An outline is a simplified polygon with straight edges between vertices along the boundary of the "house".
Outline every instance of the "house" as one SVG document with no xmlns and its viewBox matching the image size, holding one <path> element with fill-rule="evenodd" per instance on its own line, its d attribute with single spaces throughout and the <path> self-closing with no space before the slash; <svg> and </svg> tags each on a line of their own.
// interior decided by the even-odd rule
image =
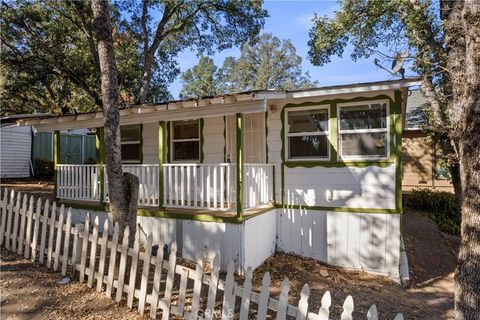
<svg viewBox="0 0 480 320">
<path fill-rule="evenodd" d="M 440 142 L 433 139 L 426 133 L 422 129 L 427 120 L 425 110 L 428 105 L 427 99 L 418 88 L 417 90 L 411 90 L 407 99 L 405 126 L 402 139 L 403 151 L 403 164 L 402 189 L 407 192 L 417 188 L 429 188 L 433 190 L 446 191 L 453 192 L 453 186 L 447 169 L 441 156 Z"/>
<path fill-rule="evenodd" d="M 277 251 L 291 252 L 338 266 L 360 269 L 399 278 L 401 237 L 402 195 L 401 179 L 403 115 L 406 107 L 408 88 L 419 83 L 417 79 L 398 80 L 333 86 L 291 91 L 280 90 L 256 91 L 128 108 L 120 111 L 124 170 L 138 175 L 140 182 L 138 218 L 140 234 L 154 232 L 156 242 L 176 243 L 183 257 L 193 260 L 220 255 L 222 269 L 234 258 L 239 273 L 249 266 L 255 268 Z M 87 211 L 106 219 L 108 211 L 108 187 L 105 176 L 102 131 L 103 113 L 88 113 L 45 119 L 19 121 L 19 125 L 34 125 L 38 131 L 55 131 L 56 196 L 61 202 L 74 208 L 79 222 Z M 60 131 L 80 128 L 96 128 L 99 162 L 92 165 L 72 165 L 59 163 L 60 146 L 59 139 Z"/>
<path fill-rule="evenodd" d="M 30 177 L 31 171 L 31 140 L 32 138 L 31 127 L 18 127 L 15 123 L 11 123 L 2 119 L 0 126 L 0 178 L 25 178 Z"/>
</svg>

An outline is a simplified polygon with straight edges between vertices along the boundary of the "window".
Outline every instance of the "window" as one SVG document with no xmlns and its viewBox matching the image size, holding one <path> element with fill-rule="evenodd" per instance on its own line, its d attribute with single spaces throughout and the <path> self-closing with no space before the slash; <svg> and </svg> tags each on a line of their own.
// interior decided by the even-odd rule
<svg viewBox="0 0 480 320">
<path fill-rule="evenodd" d="M 172 123 L 172 127 L 171 131 L 172 137 L 171 143 L 172 153 L 172 161 L 199 161 L 200 145 L 200 128 L 198 119 L 191 121 L 177 121 Z"/>
<path fill-rule="evenodd" d="M 316 106 L 306 108 L 290 110 L 286 110 L 286 120 L 287 126 L 286 130 L 287 152 L 287 158 L 290 160 L 328 160 L 330 155 L 329 132 L 329 111 L 328 106 L 321 107 Z"/>
<path fill-rule="evenodd" d="M 121 126 L 121 143 L 122 161 L 128 163 L 141 163 L 141 125 L 129 125 L 127 126 Z"/>
<path fill-rule="evenodd" d="M 379 159 L 388 157 L 389 148 L 388 144 L 389 140 L 388 133 L 388 107 L 386 102 L 372 102 L 359 104 L 339 105 L 338 115 L 339 141 L 339 158 L 346 159 Z"/>
</svg>

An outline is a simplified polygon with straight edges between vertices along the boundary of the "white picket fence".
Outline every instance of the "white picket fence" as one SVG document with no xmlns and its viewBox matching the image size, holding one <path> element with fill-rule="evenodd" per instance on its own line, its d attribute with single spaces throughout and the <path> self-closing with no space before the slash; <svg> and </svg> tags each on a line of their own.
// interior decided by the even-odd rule
<svg viewBox="0 0 480 320">
<path fill-rule="evenodd" d="M 288 305 L 289 279 L 284 279 L 278 300 L 270 297 L 270 276 L 268 272 L 264 275 L 260 293 L 252 291 L 252 269 L 247 270 L 243 287 L 234 282 L 234 262 L 230 261 L 225 281 L 219 277 L 220 260 L 217 255 L 211 264 L 209 273 L 204 271 L 207 264 L 199 261 L 194 269 L 177 264 L 176 243 L 171 244 L 170 252 L 164 254 L 163 245 L 159 245 L 155 255 L 152 251 L 152 234 L 148 235 L 145 247 L 141 251 L 138 238 L 133 247 L 128 247 L 129 229 L 125 229 L 123 239 L 119 239 L 119 228 L 117 223 L 111 236 L 107 219 L 102 229 L 97 217 L 92 225 L 88 213 L 83 227 L 71 226 L 72 216 L 71 208 L 65 209 L 63 204 L 59 209 L 55 203 L 50 206 L 49 202 L 38 199 L 35 206 L 34 198 L 12 192 L 4 190 L 0 205 L 0 245 L 27 258 L 40 263 L 64 275 L 68 273 L 100 292 L 105 291 L 106 296 L 119 302 L 125 298 L 129 308 L 137 307 L 139 314 L 144 314 L 148 305 L 151 319 L 159 317 L 166 320 L 172 315 L 189 319 L 230 319 L 234 318 L 245 319 L 253 317 L 260 319 L 274 318 L 281 319 L 311 319 L 328 320 L 332 303 L 329 291 L 325 292 L 321 301 L 322 305 L 317 311 L 309 311 L 309 285 L 303 287 L 298 305 Z M 348 296 L 344 302 L 341 320 L 352 320 L 354 305 L 352 297 Z M 372 304 L 366 316 L 370 320 L 378 319 L 377 307 Z M 403 320 L 402 314 L 397 314 L 395 320 Z"/>
</svg>

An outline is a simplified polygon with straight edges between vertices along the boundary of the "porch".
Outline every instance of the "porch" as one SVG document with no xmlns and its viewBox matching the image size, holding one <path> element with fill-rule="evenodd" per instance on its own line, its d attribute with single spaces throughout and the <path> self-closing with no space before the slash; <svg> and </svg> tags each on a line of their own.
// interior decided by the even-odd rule
<svg viewBox="0 0 480 320">
<path fill-rule="evenodd" d="M 253 214 L 264 208 L 272 206 L 274 198 L 274 166 L 270 164 L 264 164 L 244 163 L 242 169 L 240 182 L 237 178 L 237 164 L 229 163 L 170 163 L 161 165 L 155 164 L 123 165 L 123 170 L 139 177 L 139 197 L 138 204 L 139 208 L 154 210 L 162 207 L 172 212 L 190 214 L 213 214 L 224 217 Z M 109 191 L 105 166 L 100 164 L 86 165 L 57 164 L 56 197 L 61 200 L 90 204 L 109 203 Z"/>
</svg>

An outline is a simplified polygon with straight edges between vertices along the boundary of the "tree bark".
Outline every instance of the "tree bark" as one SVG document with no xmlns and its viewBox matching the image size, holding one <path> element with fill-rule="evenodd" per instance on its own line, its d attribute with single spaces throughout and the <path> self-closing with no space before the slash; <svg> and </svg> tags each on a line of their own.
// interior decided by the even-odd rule
<svg viewBox="0 0 480 320">
<path fill-rule="evenodd" d="M 460 165 L 460 172 L 462 179 L 462 210 L 461 241 L 455 280 L 455 295 L 456 319 L 463 320 L 475 320 L 480 319 L 480 143 L 480 10 L 480 3 L 476 0 L 465 0 L 462 15 L 462 33 L 453 36 L 464 37 L 465 56 L 462 77 L 453 81 L 453 87 L 454 103 L 450 111 L 453 115 L 452 122 L 458 140 Z M 458 77 L 460 73 L 451 75 Z"/>
<path fill-rule="evenodd" d="M 119 94 L 116 64 L 113 45 L 112 29 L 109 12 L 108 0 L 93 0 L 91 4 L 94 17 L 95 31 L 97 42 L 99 60 L 101 75 L 101 88 L 104 122 L 105 157 L 106 171 L 108 179 L 110 208 L 113 218 L 113 223 L 118 222 L 121 230 L 121 235 L 127 224 L 130 228 L 130 236 L 129 243 L 133 244 L 136 232 L 136 216 L 138 197 L 138 178 L 132 174 L 124 173 L 122 169 L 119 103 Z"/>
</svg>

